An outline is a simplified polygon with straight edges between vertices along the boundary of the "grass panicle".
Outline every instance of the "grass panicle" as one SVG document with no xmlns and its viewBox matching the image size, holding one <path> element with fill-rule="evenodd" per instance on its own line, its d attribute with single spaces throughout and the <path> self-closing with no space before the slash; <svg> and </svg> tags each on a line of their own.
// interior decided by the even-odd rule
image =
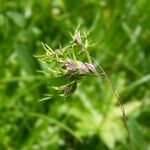
<svg viewBox="0 0 150 150">
<path fill-rule="evenodd" d="M 46 44 L 42 43 L 43 46 L 46 52 L 45 55 L 41 55 L 44 57 L 40 57 L 38 58 L 46 62 L 50 68 L 48 69 L 54 72 L 55 72 L 54 77 L 57 80 L 58 77 L 62 77 L 68 82 L 61 84 L 58 86 L 50 86 L 56 91 L 49 96 L 50 97 L 46 97 L 42 100 L 46 100 L 51 99 L 57 96 L 64 97 L 64 98 L 68 95 L 69 95 L 75 91 L 77 87 L 77 85 L 85 76 L 92 75 L 102 78 L 106 81 L 111 88 L 114 94 L 117 99 L 123 115 L 125 127 L 127 131 L 130 145 L 130 149 L 132 149 L 131 138 L 127 122 L 127 118 L 123 104 L 123 102 L 118 91 L 116 90 L 108 76 L 102 67 L 96 62 L 94 58 L 90 56 L 89 51 L 88 52 L 89 47 L 93 46 L 95 44 L 89 44 L 87 37 L 87 34 L 81 34 L 78 27 L 75 32 L 72 36 L 73 39 L 70 41 L 69 45 L 63 48 L 59 49 L 53 50 Z M 96 63 L 98 67 L 101 70 L 96 69 L 92 62 Z M 84 58 L 84 62 L 82 59 L 79 58 Z"/>
</svg>

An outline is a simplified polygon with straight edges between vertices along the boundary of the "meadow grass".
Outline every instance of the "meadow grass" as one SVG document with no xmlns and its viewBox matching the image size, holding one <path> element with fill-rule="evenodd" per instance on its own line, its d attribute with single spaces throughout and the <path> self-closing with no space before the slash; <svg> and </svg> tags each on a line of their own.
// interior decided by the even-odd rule
<svg viewBox="0 0 150 150">
<path fill-rule="evenodd" d="M 88 49 L 90 55 L 95 61 L 89 59 L 88 55 L 80 55 L 79 59 L 89 64 L 92 62 L 96 69 L 98 69 L 98 65 L 102 66 L 112 80 L 112 83 L 122 97 L 128 120 L 128 124 L 132 138 L 133 149 L 138 150 L 148 150 L 150 146 L 149 114 L 150 110 L 149 103 L 150 95 L 149 91 L 150 87 L 150 70 L 149 66 L 150 62 L 149 48 L 150 24 L 150 16 L 149 1 L 145 0 L 132 0 L 128 1 L 112 0 L 101 1 L 93 0 L 83 0 L 79 1 L 73 0 L 55 1 L 49 0 L 38 1 L 34 0 L 26 1 L 7 1 L 1 0 L 0 11 L 0 110 L 0 149 L 8 150 L 49 149 L 53 150 L 64 149 L 74 149 L 89 150 L 93 149 L 97 150 L 101 149 L 108 150 L 125 150 L 129 148 L 128 136 L 122 120 L 122 114 L 117 100 L 112 91 L 105 83 L 102 79 L 92 76 L 91 77 L 85 76 L 80 83 L 80 75 L 77 79 L 78 84 L 72 82 L 73 89 L 69 85 L 70 93 L 65 100 L 58 96 L 57 87 L 64 83 L 70 83 L 64 78 L 52 78 L 56 71 L 49 70 L 54 64 L 51 67 L 45 63 L 39 61 L 34 56 L 43 54 L 43 49 L 41 42 L 45 43 L 53 49 L 60 49 L 62 45 L 66 47 L 70 38 L 69 32 L 74 32 L 78 24 L 81 24 L 80 30 L 84 33 L 90 33 L 88 43 L 97 43 Z M 48 101 L 38 101 L 53 92 L 57 95 L 57 96 Z M 61 90 L 67 92 L 66 87 L 62 87 Z M 71 55 L 72 60 L 76 59 L 73 53 Z M 62 61 L 62 66 L 67 66 L 67 64 Z M 44 74 L 38 72 L 44 69 Z M 54 85 L 52 89 L 50 85 Z"/>
</svg>

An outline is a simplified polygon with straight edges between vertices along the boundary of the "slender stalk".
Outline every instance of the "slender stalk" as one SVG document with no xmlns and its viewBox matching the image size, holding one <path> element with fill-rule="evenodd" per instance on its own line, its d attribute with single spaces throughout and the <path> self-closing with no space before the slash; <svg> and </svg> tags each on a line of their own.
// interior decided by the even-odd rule
<svg viewBox="0 0 150 150">
<path fill-rule="evenodd" d="M 95 75 L 99 77 L 104 79 L 108 84 L 113 91 L 114 94 L 117 99 L 123 115 L 124 123 L 125 127 L 127 131 L 128 136 L 129 148 L 131 150 L 133 150 L 132 141 L 131 135 L 129 129 L 127 122 L 128 118 L 127 120 L 127 117 L 123 103 L 122 99 L 119 93 L 113 85 L 112 82 L 102 67 L 96 62 L 94 58 L 91 57 L 93 61 L 97 64 L 99 68 L 102 72 L 100 73 L 97 72 Z"/>
</svg>

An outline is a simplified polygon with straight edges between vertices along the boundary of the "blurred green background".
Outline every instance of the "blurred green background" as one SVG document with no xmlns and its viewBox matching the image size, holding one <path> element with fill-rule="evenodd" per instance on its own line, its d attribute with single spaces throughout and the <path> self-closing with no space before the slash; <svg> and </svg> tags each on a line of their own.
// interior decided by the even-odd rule
<svg viewBox="0 0 150 150">
<path fill-rule="evenodd" d="M 114 85 L 118 90 L 123 98 L 124 105 L 128 116 L 128 125 L 133 139 L 132 142 L 134 150 L 150 150 L 150 51 L 150 0 L 52 0 L 0 0 L 0 150 L 101 150 L 124 150 L 128 149 L 127 133 L 122 120 L 122 114 L 111 89 L 107 86 L 103 80 L 94 78 L 87 78 L 82 81 L 75 92 L 69 100 L 54 100 L 39 102 L 43 95 L 48 92 L 48 86 L 44 75 L 39 74 L 36 70 L 42 70 L 43 64 L 36 59 L 34 55 L 44 52 L 40 42 L 45 42 L 53 48 L 58 48 L 60 43 L 64 46 L 70 39 L 70 32 L 74 32 L 77 26 L 81 23 L 81 31 L 90 32 L 89 39 L 93 42 L 98 44 L 90 50 L 90 53 L 109 75 Z"/>
</svg>

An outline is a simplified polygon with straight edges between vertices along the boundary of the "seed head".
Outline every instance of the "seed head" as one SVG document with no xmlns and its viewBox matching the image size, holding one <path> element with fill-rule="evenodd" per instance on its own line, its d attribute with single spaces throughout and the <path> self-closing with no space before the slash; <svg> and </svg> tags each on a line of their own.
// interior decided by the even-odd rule
<svg viewBox="0 0 150 150">
<path fill-rule="evenodd" d="M 52 50 L 48 45 L 44 44 L 43 45 L 43 46 L 46 51 L 46 60 L 48 64 L 48 66 L 53 67 L 51 70 L 55 70 L 54 76 L 60 77 L 63 78 L 62 82 L 58 83 L 59 84 L 57 89 L 58 95 L 69 95 L 67 94 L 74 92 L 77 87 L 78 82 L 84 77 L 87 75 L 92 74 L 96 74 L 96 69 L 92 63 L 89 53 L 87 49 L 89 47 L 89 43 L 87 39 L 87 36 L 81 36 L 81 35 L 77 28 L 73 37 L 73 41 L 70 42 L 70 45 L 69 45 L 65 47 L 61 47 L 60 49 Z M 79 57 L 79 55 L 84 55 L 88 61 L 89 62 L 84 62 L 81 60 L 78 59 L 83 57 Z M 50 64 L 53 60 L 54 63 L 52 65 Z"/>
<path fill-rule="evenodd" d="M 85 64 L 80 61 L 78 62 L 79 66 L 78 65 L 79 69 L 79 70 L 81 74 L 85 75 L 89 73 L 89 71 Z"/>
<path fill-rule="evenodd" d="M 64 94 L 65 95 L 67 95 L 71 89 L 70 88 L 68 85 L 63 85 L 65 86 L 62 86 L 59 88 L 60 92 Z"/>
<path fill-rule="evenodd" d="M 66 61 L 60 61 L 60 64 L 61 68 L 62 68 L 68 71 L 69 74 L 74 74 L 76 73 L 84 75 L 92 73 L 96 73 L 96 69 L 95 68 L 92 64 L 86 63 L 84 63 L 80 61 L 76 61 L 76 62 L 70 59 Z"/>
<path fill-rule="evenodd" d="M 95 68 L 92 64 L 86 63 L 85 64 L 85 65 L 91 73 L 96 73 L 97 72 Z"/>
<path fill-rule="evenodd" d="M 67 94 L 72 93 L 76 90 L 77 86 L 77 82 L 76 81 L 69 84 L 65 85 L 64 85 L 59 88 L 59 91 L 65 95 L 69 95 Z"/>
<path fill-rule="evenodd" d="M 81 37 L 80 32 L 76 32 L 74 36 L 73 41 L 74 42 L 78 44 L 82 44 L 82 40 Z"/>
<path fill-rule="evenodd" d="M 68 73 L 72 74 L 78 71 L 78 68 L 76 64 L 73 60 L 70 59 L 66 61 L 60 61 L 60 65 L 62 68 L 67 70 L 68 72 Z"/>
</svg>

